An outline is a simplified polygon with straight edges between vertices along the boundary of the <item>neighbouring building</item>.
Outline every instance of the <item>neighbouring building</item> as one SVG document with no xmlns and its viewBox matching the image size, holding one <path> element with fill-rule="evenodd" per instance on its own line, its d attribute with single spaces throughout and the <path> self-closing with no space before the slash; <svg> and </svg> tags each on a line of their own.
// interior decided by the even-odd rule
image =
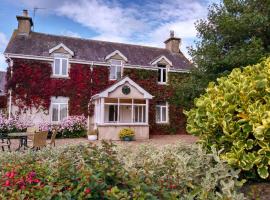
<svg viewBox="0 0 270 200">
<path fill-rule="evenodd" d="M 11 38 L 4 53 L 9 65 L 7 72 L 7 88 L 10 105 L 8 109 L 12 115 L 29 118 L 35 124 L 46 122 L 57 124 L 64 118 L 73 115 L 85 115 L 89 120 L 89 129 L 99 129 L 99 139 L 112 139 L 117 140 L 119 130 L 125 127 L 134 128 L 136 135 L 136 139 L 148 139 L 150 134 L 157 134 L 176 133 L 184 129 L 184 118 L 181 106 L 173 105 L 174 86 L 184 78 L 191 68 L 191 64 L 180 50 L 181 39 L 174 36 L 172 30 L 169 37 L 165 42 L 165 48 L 158 48 L 145 46 L 60 36 L 35 32 L 31 30 L 33 22 L 25 9 L 22 16 L 17 16 L 18 26 Z"/>
</svg>

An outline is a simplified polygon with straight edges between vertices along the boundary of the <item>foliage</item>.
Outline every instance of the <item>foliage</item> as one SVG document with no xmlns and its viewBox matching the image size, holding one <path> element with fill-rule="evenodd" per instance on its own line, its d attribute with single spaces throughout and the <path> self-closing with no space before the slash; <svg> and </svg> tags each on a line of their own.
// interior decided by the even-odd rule
<svg viewBox="0 0 270 200">
<path fill-rule="evenodd" d="M 269 94 L 270 90 L 270 57 L 264 61 L 256 65 L 246 67 L 242 70 L 238 68 L 234 69 L 228 77 L 223 77 L 217 80 L 218 84 L 210 83 L 205 94 L 195 100 L 195 108 L 185 113 L 188 117 L 187 122 L 187 131 L 192 134 L 200 136 L 202 144 L 209 149 L 214 146 L 218 149 L 223 149 L 221 156 L 224 159 L 231 165 L 239 168 L 250 173 L 244 173 L 253 175 L 257 172 L 261 178 L 265 178 L 269 177 L 270 165 L 270 102 Z"/>
<path fill-rule="evenodd" d="M 182 105 L 178 104 L 175 100 L 175 90 L 176 86 L 180 81 L 187 74 L 175 73 L 169 74 L 169 84 L 163 85 L 157 84 L 157 80 L 158 76 L 157 71 L 152 70 L 136 69 L 125 69 L 123 74 L 128 76 L 137 83 L 141 86 L 147 91 L 154 96 L 153 100 L 149 101 L 149 116 L 150 134 L 174 134 L 184 130 L 185 118 L 182 111 Z M 156 106 L 159 102 L 168 101 L 170 105 L 169 112 L 169 116 L 170 124 L 157 124 L 155 120 L 156 120 L 155 113 L 156 115 Z"/>
<path fill-rule="evenodd" d="M 1 153 L 0 158 L 0 198 L 5 199 L 118 199 L 218 199 L 243 199 L 243 195 L 236 193 L 238 172 L 230 169 L 224 162 L 220 161 L 215 151 L 211 154 L 206 154 L 200 147 L 194 146 L 176 145 L 167 147 L 161 150 L 152 146 L 147 147 L 145 146 L 136 150 L 124 147 L 117 147 L 107 143 L 96 146 L 85 146 L 81 145 L 50 149 L 46 149 L 36 152 L 30 151 L 24 154 L 16 152 L 12 153 Z"/>
<path fill-rule="evenodd" d="M 25 131 L 28 126 L 29 126 L 29 122 L 25 120 L 23 120 L 13 116 L 9 119 L 4 115 L 1 112 L 0 114 L 0 132 L 2 133 L 19 132 Z"/>
<path fill-rule="evenodd" d="M 86 135 L 87 124 L 86 119 L 83 115 L 79 116 L 70 116 L 66 118 L 61 121 L 60 126 L 58 131 L 61 133 L 62 137 L 66 138 L 70 138 L 81 137 Z"/>
<path fill-rule="evenodd" d="M 179 85 L 178 91 L 179 103 L 184 104 L 186 108 L 193 106 L 188 100 L 200 95 L 208 85 L 209 81 L 213 81 L 218 77 L 220 77 L 229 72 L 236 67 L 242 67 L 257 63 L 264 57 L 270 54 L 270 41 L 269 37 L 270 33 L 270 5 L 269 0 L 247 0 L 243 1 L 239 0 L 223 0 L 222 5 L 214 4 L 209 8 L 208 15 L 206 20 L 199 20 L 196 25 L 196 29 L 198 33 L 198 39 L 195 46 L 191 47 L 189 51 L 195 66 L 196 66 L 190 75 L 190 78 L 186 80 L 183 84 Z M 186 95 L 182 98 L 180 97 Z"/>
<path fill-rule="evenodd" d="M 135 135 L 135 133 L 133 129 L 129 128 L 124 128 L 120 130 L 119 134 L 119 138 L 122 140 L 125 140 L 123 139 L 128 138 L 133 139 L 133 138 Z"/>
</svg>

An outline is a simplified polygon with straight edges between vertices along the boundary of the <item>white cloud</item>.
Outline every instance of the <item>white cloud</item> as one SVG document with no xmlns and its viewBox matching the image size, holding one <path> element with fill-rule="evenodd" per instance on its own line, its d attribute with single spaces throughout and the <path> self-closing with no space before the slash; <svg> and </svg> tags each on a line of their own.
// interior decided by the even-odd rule
<svg viewBox="0 0 270 200">
<path fill-rule="evenodd" d="M 115 0 L 111 1 L 107 0 L 58 0 L 56 5 L 54 0 L 21 0 L 25 5 L 33 7 L 44 7 L 48 10 L 51 10 L 58 15 L 66 17 L 78 23 L 96 33 L 93 39 L 121 42 L 136 43 L 147 45 L 151 45 L 160 47 L 164 46 L 163 41 L 168 38 L 170 30 L 174 30 L 176 35 L 182 38 L 183 42 L 182 50 L 186 53 L 186 45 L 191 43 L 185 40 L 195 39 L 196 31 L 194 24 L 197 20 L 206 17 L 207 11 L 207 3 L 219 0 L 164 0 L 143 1 L 140 5 L 136 2 Z M 80 36 L 72 31 L 66 35 Z"/>
<path fill-rule="evenodd" d="M 66 31 L 63 31 L 62 30 L 61 35 L 73 37 L 81 38 L 81 35 L 79 33 L 68 30 L 64 30 Z"/>
<path fill-rule="evenodd" d="M 5 34 L 1 32 L 0 33 L 0 71 L 5 71 L 7 67 L 7 65 L 5 61 L 5 58 L 3 54 L 5 48 L 8 42 L 8 40 Z"/>
</svg>

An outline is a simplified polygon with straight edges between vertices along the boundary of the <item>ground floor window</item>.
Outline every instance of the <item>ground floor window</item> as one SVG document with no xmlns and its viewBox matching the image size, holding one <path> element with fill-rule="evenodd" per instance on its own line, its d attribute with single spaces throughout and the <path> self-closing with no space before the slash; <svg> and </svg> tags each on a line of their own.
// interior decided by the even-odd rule
<svg viewBox="0 0 270 200">
<path fill-rule="evenodd" d="M 135 107 L 134 105 L 134 117 L 133 115 L 134 122 L 146 122 L 145 117 L 146 116 L 145 111 L 145 106 L 141 105 L 143 106 L 136 105 Z"/>
<path fill-rule="evenodd" d="M 107 114 L 109 114 L 108 118 L 109 120 L 107 121 L 112 122 L 116 122 L 118 118 L 118 106 L 116 105 L 109 105 L 109 113 Z"/>
<path fill-rule="evenodd" d="M 51 106 L 52 110 L 51 115 L 51 121 L 54 123 L 58 123 L 62 120 L 68 116 L 68 98 L 62 97 L 57 97 L 59 98 L 53 97 L 51 101 Z"/>
<path fill-rule="evenodd" d="M 159 123 L 168 123 L 168 103 L 166 102 L 158 102 L 158 104 L 156 106 L 156 122 Z"/>
</svg>

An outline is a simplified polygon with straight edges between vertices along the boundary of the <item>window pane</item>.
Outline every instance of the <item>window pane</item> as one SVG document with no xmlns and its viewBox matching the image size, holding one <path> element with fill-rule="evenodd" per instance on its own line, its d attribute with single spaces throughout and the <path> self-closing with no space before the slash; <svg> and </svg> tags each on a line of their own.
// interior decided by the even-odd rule
<svg viewBox="0 0 270 200">
<path fill-rule="evenodd" d="M 54 73 L 57 75 L 61 74 L 60 73 L 60 59 L 54 59 Z"/>
<path fill-rule="evenodd" d="M 115 66 L 111 66 L 110 69 L 110 80 L 115 80 L 116 78 L 115 73 L 116 75 L 116 67 Z"/>
<path fill-rule="evenodd" d="M 110 61 L 112 65 L 121 65 L 121 61 L 119 60 L 112 60 Z"/>
<path fill-rule="evenodd" d="M 117 121 L 117 118 L 118 110 L 116 105 L 110 105 L 109 108 L 109 122 L 113 122 Z"/>
<path fill-rule="evenodd" d="M 67 108 L 67 104 L 60 104 L 60 120 L 62 120 L 67 117 L 68 109 Z"/>
<path fill-rule="evenodd" d="M 56 104 L 52 104 L 52 121 L 56 122 L 59 121 L 58 114 L 58 105 Z"/>
<path fill-rule="evenodd" d="M 162 107 L 162 121 L 165 122 L 166 122 L 166 107 Z"/>
<path fill-rule="evenodd" d="M 163 69 L 163 78 L 162 82 L 166 82 L 166 69 Z"/>
<path fill-rule="evenodd" d="M 67 60 L 66 59 L 62 59 L 62 75 L 67 75 L 67 67 L 68 69 L 67 64 Z"/>
<path fill-rule="evenodd" d="M 121 78 L 121 67 L 117 66 L 119 67 L 116 67 L 116 78 L 117 80 Z"/>
<path fill-rule="evenodd" d="M 156 109 L 156 121 L 159 122 L 160 122 L 160 115 L 161 115 L 160 111 L 161 111 L 159 106 L 157 106 Z"/>
<path fill-rule="evenodd" d="M 158 82 L 161 82 L 161 75 L 162 69 L 158 69 Z"/>
</svg>

